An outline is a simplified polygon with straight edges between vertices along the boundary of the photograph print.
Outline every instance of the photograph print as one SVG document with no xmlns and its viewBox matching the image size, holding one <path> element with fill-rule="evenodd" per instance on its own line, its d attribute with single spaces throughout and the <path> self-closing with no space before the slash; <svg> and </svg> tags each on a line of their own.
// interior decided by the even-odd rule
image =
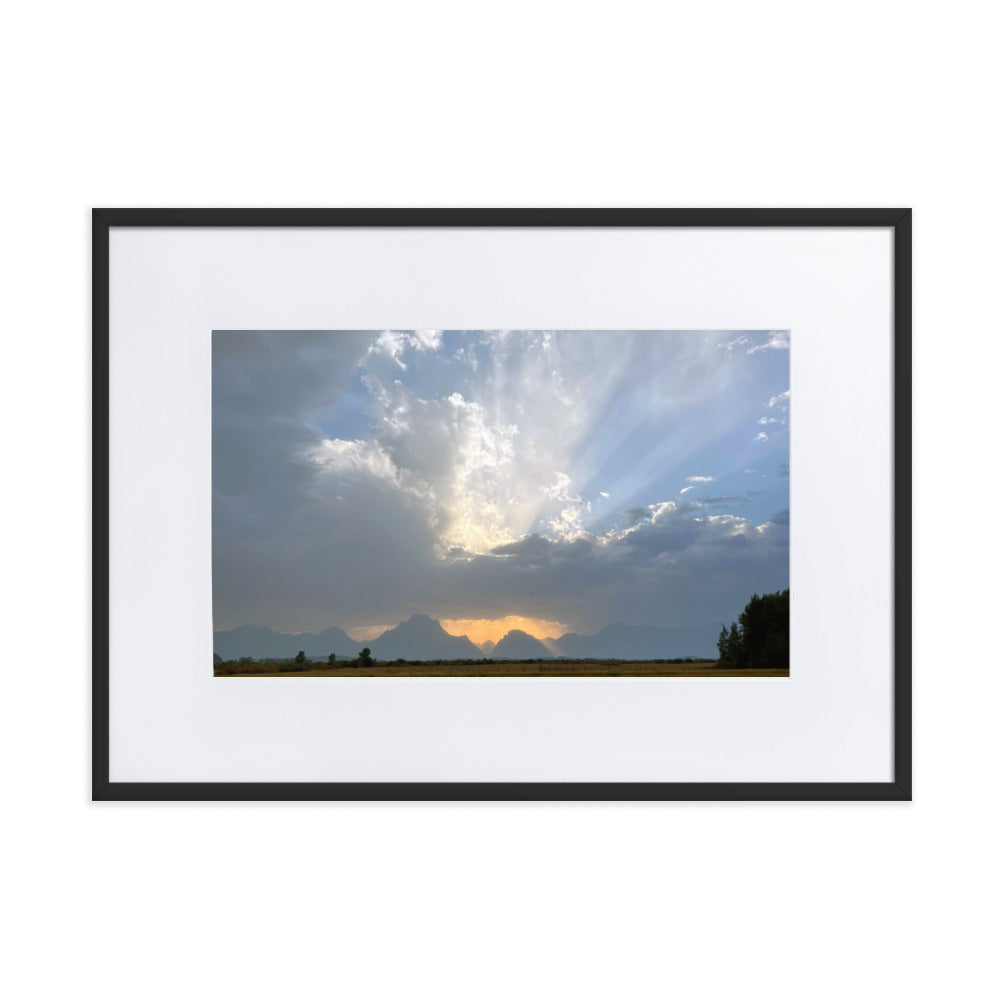
<svg viewBox="0 0 1000 1000">
<path fill-rule="evenodd" d="M 217 330 L 212 337 L 212 501 L 214 672 L 216 677 L 787 677 L 790 669 L 789 600 L 790 331 L 455 330 L 267 331 Z"/>
</svg>

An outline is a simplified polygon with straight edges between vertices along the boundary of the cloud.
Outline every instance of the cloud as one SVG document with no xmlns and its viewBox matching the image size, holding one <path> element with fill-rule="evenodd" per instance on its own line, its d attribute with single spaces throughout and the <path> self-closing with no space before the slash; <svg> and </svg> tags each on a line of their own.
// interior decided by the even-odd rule
<svg viewBox="0 0 1000 1000">
<path fill-rule="evenodd" d="M 497 546 L 492 549 L 492 553 L 499 556 L 514 555 L 521 555 L 528 556 L 545 554 L 551 550 L 553 542 L 536 533 L 531 533 L 516 541 Z"/>
<path fill-rule="evenodd" d="M 742 334 L 722 344 L 728 352 L 737 352 L 752 355 L 765 351 L 778 350 L 789 350 L 790 342 L 790 330 L 772 330 Z"/>
<path fill-rule="evenodd" d="M 633 507 L 619 512 L 621 516 L 625 517 L 627 522 L 630 526 L 635 525 L 649 518 L 651 513 L 647 507 Z"/>
<path fill-rule="evenodd" d="M 398 381 L 383 380 L 368 372 L 378 432 L 373 439 L 352 441 L 326 440 L 312 454 L 318 465 L 330 472 L 343 472 L 344 465 L 331 462 L 331 456 L 349 459 L 355 468 L 364 461 L 372 473 L 396 484 L 399 490 L 421 505 L 438 536 L 437 548 L 440 554 L 455 547 L 481 552 L 516 536 L 510 526 L 527 526 L 531 519 L 530 498 L 521 497 L 522 516 L 512 515 L 510 500 L 515 495 L 504 488 L 508 474 L 512 474 L 518 425 L 494 421 L 481 404 L 465 398 L 459 391 L 442 398 L 424 399 Z"/>
<path fill-rule="evenodd" d="M 436 350 L 441 344 L 441 330 L 426 330 L 402 331 L 384 330 L 377 337 L 369 349 L 369 353 L 390 359 L 400 369 L 405 371 L 407 366 L 401 357 L 409 350 L 423 351 Z"/>
<path fill-rule="evenodd" d="M 788 330 L 769 331 L 768 341 L 758 344 L 750 348 L 748 354 L 754 354 L 762 351 L 773 350 L 789 350 L 790 344 L 790 334 Z"/>
<path fill-rule="evenodd" d="M 328 470 L 345 475 L 369 476 L 393 482 L 398 481 L 398 472 L 389 455 L 379 442 L 333 439 L 327 439 L 319 442 L 311 453 L 315 463 Z"/>
<path fill-rule="evenodd" d="M 442 334 L 442 330 L 425 329 L 421 330 L 415 330 L 410 333 L 411 343 L 419 350 L 426 351 L 437 350 L 441 347 Z"/>
<path fill-rule="evenodd" d="M 456 570 L 464 596 L 474 602 L 478 594 L 498 585 L 500 579 L 515 580 L 520 607 L 531 610 L 543 602 L 549 618 L 558 608 L 560 621 L 579 621 L 579 608 L 598 602 L 602 621 L 712 621 L 728 607 L 742 605 L 749 576 L 754 582 L 750 590 L 771 590 L 787 585 L 788 528 L 773 521 L 759 525 L 737 515 L 694 515 L 669 503 L 651 505 L 630 529 L 583 537 L 569 543 L 529 536 L 492 554 L 478 556 Z"/>
<path fill-rule="evenodd" d="M 743 503 L 747 502 L 747 496 L 731 496 L 707 497 L 699 498 L 696 502 L 699 506 L 714 505 L 722 505 L 736 503 Z"/>
<path fill-rule="evenodd" d="M 478 367 L 453 366 L 451 392 L 431 396 L 408 382 L 406 351 L 445 352 L 443 334 L 424 337 L 404 331 L 381 331 L 368 351 L 366 378 L 373 400 L 374 438 L 357 440 L 356 446 L 334 445 L 347 457 L 377 463 L 383 477 L 423 504 L 438 536 L 437 552 L 442 555 L 455 546 L 481 554 L 534 528 L 570 538 L 588 524 L 593 512 L 582 491 L 606 457 L 598 448 L 599 415 L 613 419 L 623 405 L 648 415 L 645 419 L 663 419 L 663 413 L 724 390 L 738 369 L 710 353 L 715 336 L 664 336 L 646 332 L 610 337 L 604 333 L 573 332 L 569 335 L 499 332 L 471 337 L 451 354 L 478 358 Z M 329 446 L 314 456 L 330 470 Z M 712 482 L 706 475 L 690 481 Z M 572 455 L 572 468 L 561 464 Z M 655 451 L 645 458 L 655 462 Z"/>
<path fill-rule="evenodd" d="M 743 371 L 767 368 L 742 352 L 717 350 L 730 334 L 487 333 L 354 331 L 343 333 L 216 333 L 213 340 L 213 552 L 216 625 L 221 628 L 251 622 L 294 632 L 338 625 L 349 629 L 402 620 L 416 611 L 454 620 L 512 614 L 561 622 L 584 631 L 616 620 L 668 624 L 710 621 L 741 607 L 750 592 L 787 585 L 787 554 L 777 527 L 705 517 L 708 506 L 741 498 L 702 498 L 705 506 L 667 499 L 686 469 L 717 467 L 708 448 L 725 430 L 711 417 L 732 410 L 736 392 L 743 408 L 728 430 L 737 439 L 774 383 L 744 381 Z M 714 476 L 690 476 L 681 494 L 714 480 Z M 622 515 L 603 503 L 613 495 Z"/>
<path fill-rule="evenodd" d="M 546 487 L 542 488 L 542 493 L 550 499 L 564 501 L 571 500 L 578 500 L 580 497 L 571 497 L 568 490 L 571 481 L 569 476 L 562 472 L 557 472 L 553 483 Z"/>
<path fill-rule="evenodd" d="M 651 522 L 655 523 L 675 514 L 683 509 L 688 509 L 686 505 L 683 508 L 673 501 L 666 501 L 649 505 L 650 517 Z"/>
<path fill-rule="evenodd" d="M 256 623 L 297 631 L 336 623 L 330 601 L 350 610 L 352 589 L 357 595 L 392 589 L 387 567 L 395 574 L 417 572 L 434 539 L 422 511 L 399 486 L 375 443 L 342 442 L 330 446 L 315 420 L 343 402 L 353 375 L 375 339 L 370 332 L 313 333 L 221 332 L 213 334 L 213 592 L 217 627 Z M 331 469 L 314 458 L 325 446 Z M 366 612 L 356 624 L 371 622 L 370 596 Z"/>
<path fill-rule="evenodd" d="M 770 428 L 770 434 L 780 433 L 787 430 L 789 420 L 788 414 L 790 394 L 788 389 L 768 399 L 767 408 L 779 410 L 778 415 L 766 415 L 759 417 L 756 424 Z M 769 435 L 762 432 L 755 437 L 753 441 L 767 441 Z"/>
<path fill-rule="evenodd" d="M 695 486 L 689 486 L 682 488 L 679 492 L 679 494 L 682 495 L 696 488 Z"/>
<path fill-rule="evenodd" d="M 422 498 L 430 522 L 439 536 L 438 552 L 457 546 L 481 554 L 542 524 L 558 534 L 572 533 L 590 512 L 573 477 L 561 464 L 591 428 L 591 405 L 598 412 L 620 398 L 621 384 L 629 370 L 630 354 L 608 338 L 582 334 L 562 338 L 547 334 L 514 335 L 502 332 L 468 337 L 452 355 L 478 359 L 476 366 L 453 366 L 447 390 L 439 395 L 404 383 L 400 377 L 398 344 L 413 345 L 411 334 L 380 335 L 366 373 L 373 400 L 374 439 L 393 464 L 400 488 Z"/>
</svg>

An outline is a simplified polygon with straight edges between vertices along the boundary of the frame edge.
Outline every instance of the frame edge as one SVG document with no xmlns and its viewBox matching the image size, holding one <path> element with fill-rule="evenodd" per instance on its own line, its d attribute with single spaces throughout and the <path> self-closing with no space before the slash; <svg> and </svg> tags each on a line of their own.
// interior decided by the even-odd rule
<svg viewBox="0 0 1000 1000">
<path fill-rule="evenodd" d="M 894 392 L 893 407 L 893 482 L 894 666 L 893 754 L 895 782 L 906 800 L 912 799 L 912 418 L 912 209 L 906 209 L 895 224 L 893 239 L 894 352 L 893 367 Z"/>
<path fill-rule="evenodd" d="M 104 797 L 110 787 L 110 745 L 109 710 L 110 680 L 109 644 L 110 639 L 109 490 L 109 393 L 110 389 L 109 322 L 110 292 L 109 258 L 110 224 L 101 210 L 92 210 L 92 317 L 91 340 L 92 368 L 92 478 L 91 491 L 92 513 L 92 636 L 91 640 L 92 676 L 92 701 L 91 794 L 93 800 Z"/>
<path fill-rule="evenodd" d="M 817 801 L 912 801 L 912 208 L 631 209 L 520 208 L 450 209 L 361 208 L 317 209 L 92 208 L 92 372 L 93 426 L 92 449 L 92 801 Z M 331 226 L 409 227 L 422 225 L 468 227 L 630 227 L 682 226 L 701 227 L 884 227 L 893 228 L 893 363 L 894 519 L 893 542 L 894 606 L 893 780 L 886 782 L 860 783 L 293 783 L 110 782 L 109 395 L 110 227 Z"/>
</svg>

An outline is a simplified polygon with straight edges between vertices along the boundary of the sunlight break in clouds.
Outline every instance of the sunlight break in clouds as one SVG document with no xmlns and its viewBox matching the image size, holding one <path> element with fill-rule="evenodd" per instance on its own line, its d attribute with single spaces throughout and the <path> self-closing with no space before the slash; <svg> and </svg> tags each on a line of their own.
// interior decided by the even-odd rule
<svg viewBox="0 0 1000 1000">
<path fill-rule="evenodd" d="M 493 620 L 485 619 L 441 619 L 441 626 L 452 635 L 467 635 L 470 640 L 476 644 L 491 641 L 497 644 L 509 630 L 518 629 L 524 631 L 538 638 L 558 637 L 569 631 L 568 625 L 561 622 L 512 615 Z"/>
<path fill-rule="evenodd" d="M 290 631 L 306 631 L 336 624 L 361 640 L 384 622 L 394 624 L 418 610 L 450 623 L 446 630 L 462 635 L 461 623 L 479 622 L 486 632 L 514 619 L 536 623 L 524 631 L 596 628 L 616 620 L 665 625 L 730 618 L 751 592 L 787 585 L 787 527 L 771 519 L 788 508 L 788 480 L 778 470 L 788 458 L 787 433 L 772 442 L 759 426 L 786 428 L 788 396 L 788 331 L 432 331 L 218 333 L 213 337 L 213 531 L 217 628 L 255 622 Z M 743 470 L 752 465 L 767 488 L 747 493 Z M 711 483 L 716 497 L 684 496 Z M 715 517 L 737 518 L 737 533 Z M 715 515 L 705 518 L 700 506 L 711 502 Z"/>
</svg>

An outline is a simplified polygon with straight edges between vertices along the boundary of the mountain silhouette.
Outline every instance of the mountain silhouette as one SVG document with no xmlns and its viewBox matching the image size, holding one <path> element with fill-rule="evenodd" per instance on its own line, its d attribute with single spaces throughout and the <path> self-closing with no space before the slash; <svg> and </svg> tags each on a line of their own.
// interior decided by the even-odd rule
<svg viewBox="0 0 1000 1000">
<path fill-rule="evenodd" d="M 496 648 L 496 643 L 492 640 L 484 640 L 478 644 L 487 657 L 491 656 L 492 652 Z"/>
<path fill-rule="evenodd" d="M 479 660 L 485 655 L 493 659 L 533 659 L 558 657 L 604 659 L 645 660 L 685 657 L 715 657 L 719 626 L 712 624 L 669 628 L 653 626 L 631 626 L 618 623 L 607 626 L 594 635 L 568 633 L 556 639 L 541 640 L 519 629 L 509 630 L 497 645 L 486 641 L 479 647 L 465 636 L 454 636 L 446 632 L 437 620 L 422 614 L 416 614 L 370 641 L 355 640 L 340 628 L 332 627 L 320 633 L 279 633 L 268 627 L 248 625 L 214 633 L 214 653 L 225 660 L 248 656 L 258 659 L 292 659 L 300 649 L 311 659 L 325 659 L 332 652 L 340 659 L 353 659 L 363 647 L 368 646 L 376 660 L 415 659 Z"/>
<path fill-rule="evenodd" d="M 484 653 L 464 635 L 454 636 L 446 632 L 437 620 L 422 614 L 415 614 L 406 621 L 387 631 L 367 644 L 376 660 L 412 659 L 481 659 Z"/>
<path fill-rule="evenodd" d="M 339 628 L 331 627 L 318 634 L 308 633 L 279 633 L 266 626 L 245 625 L 226 631 L 216 631 L 213 635 L 214 652 L 226 660 L 248 656 L 258 659 L 283 659 L 292 658 L 302 649 L 310 659 L 325 659 L 332 651 L 339 658 L 353 658 L 364 644 L 359 643 Z"/>
<path fill-rule="evenodd" d="M 717 653 L 718 626 L 713 624 L 675 627 L 633 626 L 616 623 L 603 628 L 594 636 L 569 633 L 557 639 L 556 643 L 562 655 L 573 658 L 649 660 L 683 657 L 715 657 Z"/>
<path fill-rule="evenodd" d="M 494 660 L 513 660 L 546 658 L 551 659 L 554 655 L 542 642 L 525 631 L 518 629 L 514 629 L 507 632 L 493 650 L 491 655 Z"/>
</svg>

